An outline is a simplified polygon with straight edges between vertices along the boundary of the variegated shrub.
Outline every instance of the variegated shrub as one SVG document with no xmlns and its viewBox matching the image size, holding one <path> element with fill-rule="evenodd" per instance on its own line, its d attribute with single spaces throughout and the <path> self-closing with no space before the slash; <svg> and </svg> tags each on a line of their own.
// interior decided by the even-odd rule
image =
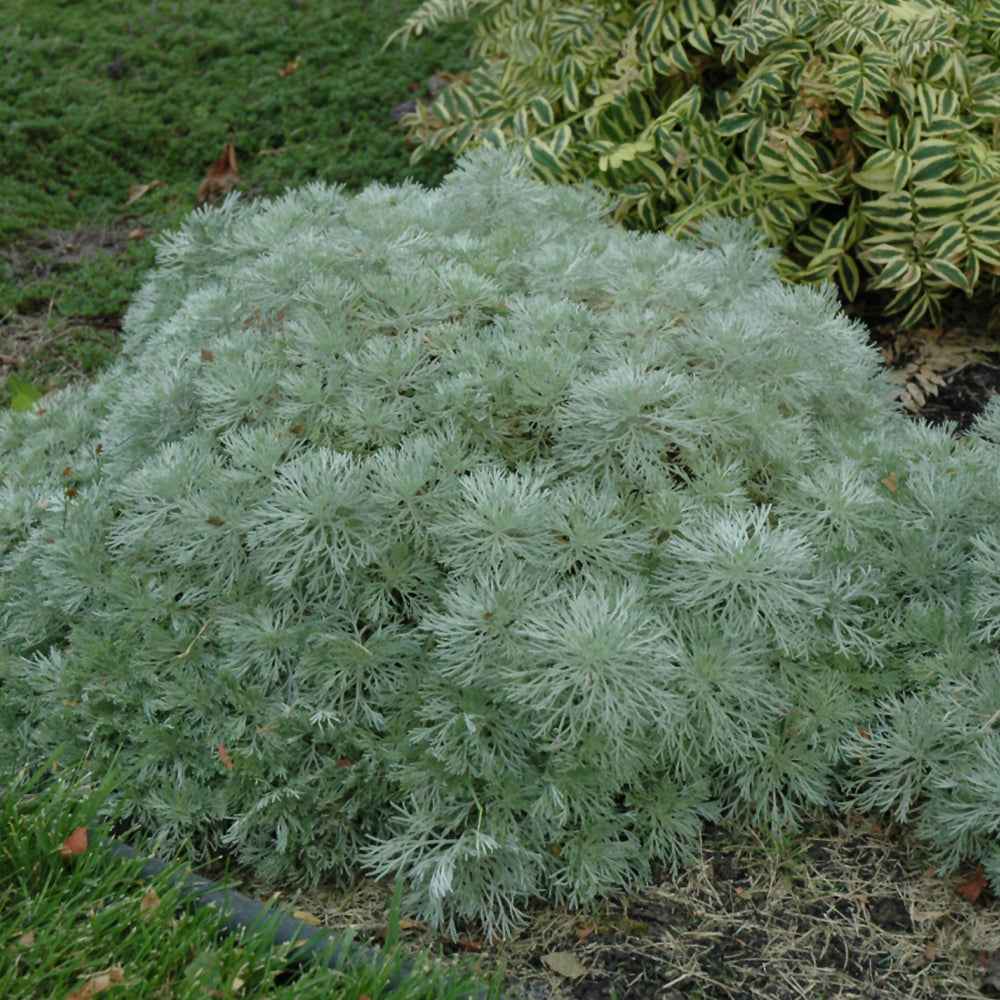
<svg viewBox="0 0 1000 1000">
<path fill-rule="evenodd" d="M 477 69 L 408 119 L 420 151 L 445 146 L 524 144 L 539 176 L 555 183 L 589 177 L 617 194 L 619 218 L 644 229 L 683 230 L 710 214 L 750 217 L 783 254 L 778 264 L 786 277 L 799 281 L 836 280 L 851 300 L 862 287 L 895 292 L 888 310 L 910 326 L 926 313 L 940 322 L 942 299 L 959 289 L 967 293 L 1000 273 L 1000 0 L 675 0 L 427 0 L 396 34 L 403 39 L 460 19 L 475 21 Z"/>
</svg>

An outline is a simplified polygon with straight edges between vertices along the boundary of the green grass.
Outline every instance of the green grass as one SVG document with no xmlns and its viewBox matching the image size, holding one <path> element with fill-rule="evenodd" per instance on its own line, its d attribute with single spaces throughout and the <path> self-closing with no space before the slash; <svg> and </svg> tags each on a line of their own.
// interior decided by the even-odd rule
<svg viewBox="0 0 1000 1000">
<path fill-rule="evenodd" d="M 0 46 L 5 64 L 0 80 L 0 274 L 0 323 L 41 316 L 52 333 L 41 353 L 22 366 L 21 375 L 47 391 L 77 377 L 89 377 L 112 360 L 118 339 L 106 336 L 153 262 L 152 241 L 194 207 L 202 178 L 230 139 L 234 140 L 245 193 L 269 195 L 318 179 L 356 189 L 371 181 L 437 184 L 452 162 L 443 152 L 411 165 L 403 134 L 389 117 L 390 108 L 407 99 L 437 70 L 456 71 L 468 65 L 468 29 L 383 50 L 383 44 L 419 0 L 215 0 L 132 0 L 114 5 L 63 0 L 10 0 L 0 25 Z M 75 262 L 58 262 L 38 246 L 46 231 L 100 230 L 143 231 L 122 253 L 96 254 Z M 154 185 L 141 199 L 127 206 L 131 185 Z M 299 68 L 282 76 L 280 71 L 297 62 Z"/>
<path fill-rule="evenodd" d="M 205 996 L 281 1000 L 457 1000 L 481 989 L 468 972 L 445 970 L 423 956 L 415 960 L 422 973 L 393 987 L 386 985 L 400 961 L 392 956 L 378 971 L 366 967 L 330 969 L 314 963 L 303 968 L 290 961 L 291 945 L 274 946 L 265 935 L 221 936 L 219 915 L 209 907 L 190 911 L 181 909 L 178 884 L 183 865 L 177 861 L 154 879 L 141 878 L 142 859 L 111 859 L 100 849 L 99 838 L 108 835 L 108 826 L 95 823 L 103 792 L 71 776 L 47 771 L 0 784 L 0 996 L 30 1000 L 49 1000 L 97 995 L 103 982 L 112 997 L 125 992 L 131 1000 L 204 1000 Z M 90 827 L 91 843 L 80 853 L 63 858 L 61 847 L 78 827 Z M 499 996 L 495 984 L 488 995 Z M 393 920 L 386 940 L 393 938 Z"/>
</svg>

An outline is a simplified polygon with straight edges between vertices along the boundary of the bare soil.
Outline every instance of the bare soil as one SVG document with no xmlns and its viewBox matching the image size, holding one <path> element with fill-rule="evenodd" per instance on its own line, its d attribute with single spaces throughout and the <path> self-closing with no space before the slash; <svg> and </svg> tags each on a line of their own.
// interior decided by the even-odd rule
<svg viewBox="0 0 1000 1000">
<path fill-rule="evenodd" d="M 120 333 L 122 317 L 115 314 L 99 317 L 63 317 L 54 312 L 54 302 L 40 301 L 34 310 L 25 314 L 0 310 L 0 385 L 4 384 L 11 371 L 19 371 L 29 359 L 46 360 L 47 382 L 62 385 L 90 378 L 93 374 L 83 370 L 76 360 L 76 353 L 66 347 L 71 339 L 92 336 L 95 329 Z M 132 240 L 146 234 L 132 223 L 127 222 L 101 229 L 47 230 L 33 238 L 0 250 L 0 265 L 9 277 L 26 289 L 47 280 L 61 268 L 97 255 L 117 255 L 122 253 Z"/>
<path fill-rule="evenodd" d="M 523 1000 L 796 1000 L 806 997 L 822 1000 L 956 1000 L 999 995 L 1000 906 L 988 888 L 972 903 L 954 891 L 973 871 L 941 877 L 909 830 L 884 830 L 858 816 L 841 819 L 830 818 L 797 842 L 795 852 L 779 852 L 743 834 L 716 827 L 705 830 L 701 862 L 675 879 L 655 869 L 646 887 L 606 900 L 593 910 L 575 913 L 538 906 L 516 940 L 494 943 L 480 941 L 473 927 L 462 941 L 441 938 L 414 921 L 401 921 L 404 946 L 474 962 L 485 976 L 502 969 L 507 997 Z M 338 931 L 351 927 L 359 939 L 377 942 L 384 932 L 392 889 L 364 880 L 347 892 L 328 887 L 266 894 L 249 877 L 241 884 L 237 870 L 236 883 L 241 890 Z"/>
</svg>

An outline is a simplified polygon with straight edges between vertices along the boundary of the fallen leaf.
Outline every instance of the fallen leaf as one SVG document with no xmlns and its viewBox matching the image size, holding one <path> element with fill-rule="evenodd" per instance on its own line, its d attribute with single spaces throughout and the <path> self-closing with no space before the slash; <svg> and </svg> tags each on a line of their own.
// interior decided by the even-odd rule
<svg viewBox="0 0 1000 1000">
<path fill-rule="evenodd" d="M 196 207 L 223 197 L 231 191 L 242 179 L 237 165 L 234 142 L 230 141 L 227 145 L 218 159 L 209 170 L 205 178 L 199 188 Z"/>
<path fill-rule="evenodd" d="M 76 828 L 66 839 L 60 847 L 60 853 L 63 858 L 73 857 L 83 853 L 87 848 L 88 844 L 87 831 L 86 827 L 81 826 Z"/>
<path fill-rule="evenodd" d="M 147 184 L 132 184 L 128 190 L 128 199 L 125 203 L 125 207 L 127 207 L 135 202 L 151 190 L 151 185 Z"/>
<path fill-rule="evenodd" d="M 92 977 L 85 982 L 78 991 L 66 995 L 66 1000 L 87 1000 L 107 990 L 116 983 L 124 983 L 124 970 L 120 967 L 116 967 Z"/>
<path fill-rule="evenodd" d="M 975 902 L 987 885 L 987 880 L 982 866 L 980 866 L 974 874 L 967 880 L 959 884 L 954 887 L 954 892 L 970 903 Z"/>
<path fill-rule="evenodd" d="M 399 918 L 396 922 L 396 930 L 400 932 L 410 930 L 416 930 L 425 931 L 428 929 L 427 925 L 408 918 Z M 372 940 L 377 944 L 381 944 L 386 941 L 388 934 L 388 926 L 381 926 L 375 933 Z"/>
<path fill-rule="evenodd" d="M 154 888 L 150 887 L 139 904 L 140 917 L 147 920 L 151 918 L 161 904 L 161 900 Z"/>
<path fill-rule="evenodd" d="M 427 925 L 410 918 L 404 918 L 400 917 L 397 922 L 397 926 L 399 930 L 410 930 L 414 929 L 419 930 L 428 930 Z"/>
<path fill-rule="evenodd" d="M 559 975 L 572 979 L 580 978 L 586 975 L 588 970 L 584 967 L 572 952 L 554 952 L 542 957 L 542 962 Z"/>
<path fill-rule="evenodd" d="M 162 187 L 164 183 L 160 180 L 155 180 L 148 184 L 133 184 L 129 186 L 128 191 L 129 196 L 124 207 L 128 207 L 137 201 L 155 187 Z"/>
<path fill-rule="evenodd" d="M 209 362 L 214 361 L 214 353 L 208 348 L 200 348 L 200 360 L 203 362 Z"/>
<path fill-rule="evenodd" d="M 891 493 L 895 494 L 897 490 L 897 475 L 895 470 L 880 481 Z"/>
<path fill-rule="evenodd" d="M 294 910 L 292 916 L 296 919 L 304 922 L 313 926 L 321 926 L 321 920 L 310 912 L 303 910 Z"/>
</svg>

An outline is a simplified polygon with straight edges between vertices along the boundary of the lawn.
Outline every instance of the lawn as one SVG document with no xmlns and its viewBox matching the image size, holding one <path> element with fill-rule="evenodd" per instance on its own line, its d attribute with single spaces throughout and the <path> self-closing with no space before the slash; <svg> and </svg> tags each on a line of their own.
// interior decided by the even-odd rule
<svg viewBox="0 0 1000 1000">
<path fill-rule="evenodd" d="M 193 1000 L 210 996 L 310 1000 L 463 1000 L 490 995 L 469 975 L 444 971 L 425 958 L 418 976 L 401 975 L 401 959 L 391 943 L 399 932 L 399 921 L 391 913 L 383 937 L 390 943 L 380 965 L 341 963 L 335 970 L 316 960 L 302 961 L 293 942 L 275 943 L 274 934 L 258 928 L 244 935 L 220 936 L 221 917 L 211 906 L 183 906 L 184 859 L 174 860 L 152 877 L 142 877 L 143 855 L 131 859 L 112 858 L 104 841 L 111 825 L 94 821 L 107 787 L 96 787 L 80 775 L 65 774 L 53 763 L 50 774 L 22 775 L 0 785 L 0 821 L 3 831 L 0 872 L 0 995 L 28 1000 L 86 1000 L 107 992 L 113 997 L 126 990 L 131 998 Z"/>
<path fill-rule="evenodd" d="M 411 166 L 404 136 L 388 113 L 396 105 L 425 93 L 432 73 L 460 70 L 465 64 L 465 33 L 382 49 L 416 0 L 340 0 L 328 3 L 228 0 L 219 3 L 133 2 L 108 6 L 12 0 L 0 29 L 6 67 L 0 77 L 0 206 L 0 384 L 10 371 L 45 390 L 91 375 L 109 362 L 117 347 L 122 313 L 154 259 L 156 238 L 195 206 L 201 182 L 228 142 L 233 141 L 244 194 L 269 195 L 316 180 L 357 189 L 372 181 L 437 183 L 451 161 L 440 153 Z M 10 391 L 0 388 L 0 402 L 9 402 Z"/>
</svg>

